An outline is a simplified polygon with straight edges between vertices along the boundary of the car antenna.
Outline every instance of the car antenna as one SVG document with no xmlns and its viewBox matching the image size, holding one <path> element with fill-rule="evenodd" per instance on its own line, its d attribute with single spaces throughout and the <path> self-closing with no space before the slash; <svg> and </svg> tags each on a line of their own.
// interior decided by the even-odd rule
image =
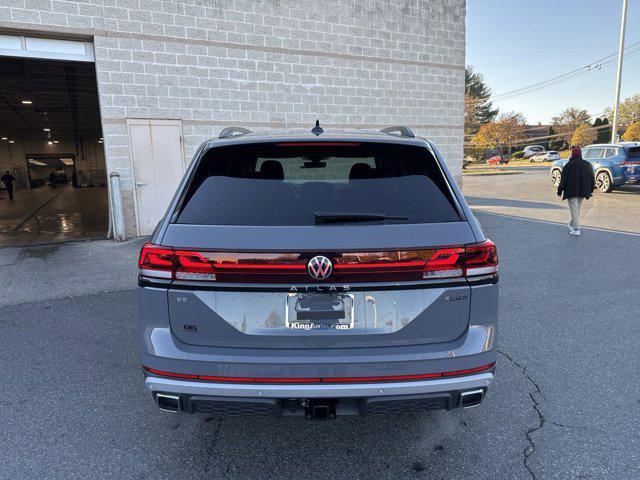
<svg viewBox="0 0 640 480">
<path fill-rule="evenodd" d="M 316 135 L 317 136 L 318 136 L 325 132 L 324 131 L 320 125 L 319 119 L 317 119 L 314 128 L 312 128 L 311 133 Z"/>
</svg>

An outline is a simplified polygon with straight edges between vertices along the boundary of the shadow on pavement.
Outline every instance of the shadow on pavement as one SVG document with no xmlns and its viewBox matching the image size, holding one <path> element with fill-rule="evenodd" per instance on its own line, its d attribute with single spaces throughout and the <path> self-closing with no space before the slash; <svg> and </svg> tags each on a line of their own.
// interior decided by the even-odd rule
<svg viewBox="0 0 640 480">
<path fill-rule="evenodd" d="M 474 213 L 482 215 L 489 215 L 498 217 L 502 217 L 506 219 L 512 219 L 545 224 L 562 226 L 566 228 L 567 222 L 565 221 L 554 221 L 514 215 L 504 213 L 492 212 L 480 210 Z M 640 236 L 639 232 L 624 230 L 620 230 L 605 228 L 590 226 L 581 223 L 581 230 L 591 230 L 628 235 Z M 472 205 L 474 208 L 476 205 Z"/>
<path fill-rule="evenodd" d="M 640 185 L 626 185 L 615 189 L 609 194 L 637 195 L 640 195 Z"/>
<path fill-rule="evenodd" d="M 480 197 L 466 196 L 466 199 L 470 206 L 498 206 L 520 208 L 542 209 L 555 210 L 562 210 L 563 206 L 554 204 L 541 202 L 519 200 L 495 198 L 496 197 Z"/>
</svg>

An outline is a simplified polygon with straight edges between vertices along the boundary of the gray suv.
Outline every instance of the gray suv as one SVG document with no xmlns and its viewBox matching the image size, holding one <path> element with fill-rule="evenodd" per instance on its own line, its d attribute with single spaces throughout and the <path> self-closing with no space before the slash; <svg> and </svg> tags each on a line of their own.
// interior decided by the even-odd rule
<svg viewBox="0 0 640 480">
<path fill-rule="evenodd" d="M 221 414 L 299 415 L 312 419 L 331 419 L 337 415 L 398 413 L 473 407 L 482 401 L 492 380 L 496 361 L 495 341 L 498 305 L 498 260 L 496 246 L 485 237 L 435 145 L 404 127 L 392 127 L 376 133 L 326 133 L 317 125 L 310 133 L 257 135 L 243 128 L 230 128 L 200 146 L 166 213 L 139 257 L 139 309 L 141 357 L 146 386 L 161 410 Z"/>
</svg>

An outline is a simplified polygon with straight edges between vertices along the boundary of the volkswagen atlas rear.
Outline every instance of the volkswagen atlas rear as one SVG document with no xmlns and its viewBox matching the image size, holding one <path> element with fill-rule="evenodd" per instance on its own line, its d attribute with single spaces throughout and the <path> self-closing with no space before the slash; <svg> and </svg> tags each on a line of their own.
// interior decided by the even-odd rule
<svg viewBox="0 0 640 480">
<path fill-rule="evenodd" d="M 317 420 L 352 414 L 364 415 L 464 408 L 479 405 L 492 381 L 496 358 L 494 346 L 498 306 L 498 259 L 495 245 L 485 237 L 435 145 L 402 127 L 384 133 L 255 135 L 243 129 L 231 129 L 200 146 L 165 215 L 139 256 L 139 311 L 142 366 L 146 385 L 161 410 L 226 414 L 298 415 Z"/>
</svg>

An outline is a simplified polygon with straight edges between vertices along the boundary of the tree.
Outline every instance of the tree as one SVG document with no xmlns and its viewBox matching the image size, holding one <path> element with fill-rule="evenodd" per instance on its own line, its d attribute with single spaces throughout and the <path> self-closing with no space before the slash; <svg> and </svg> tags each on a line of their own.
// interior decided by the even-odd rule
<svg viewBox="0 0 640 480">
<path fill-rule="evenodd" d="M 630 125 L 626 130 L 622 136 L 622 140 L 627 141 L 640 141 L 640 120 Z"/>
<path fill-rule="evenodd" d="M 498 109 L 494 109 L 490 99 L 492 91 L 486 84 L 482 75 L 475 72 L 472 66 L 465 68 L 465 130 L 467 130 L 467 121 L 470 128 L 477 125 L 477 129 L 466 133 L 476 133 L 479 126 L 495 119 L 498 113 Z"/>
<path fill-rule="evenodd" d="M 609 120 L 606 118 L 596 118 L 593 125 L 596 129 L 597 138 L 596 139 L 596 143 L 608 143 L 611 138 L 611 128 L 609 125 Z"/>
<path fill-rule="evenodd" d="M 525 120 L 523 115 L 519 113 L 502 114 L 497 121 L 493 121 L 482 125 L 472 142 L 480 148 L 490 148 L 497 149 L 501 156 L 505 149 L 516 144 L 524 137 Z"/>
<path fill-rule="evenodd" d="M 478 131 L 482 125 L 494 119 L 497 114 L 498 110 L 493 108 L 490 101 L 491 91 L 484 81 L 482 75 L 474 72 L 472 67 L 465 68 L 465 123 L 464 127 L 465 139 L 465 144 L 464 153 L 465 157 L 472 157 L 477 160 L 481 157 L 483 148 L 473 141 L 473 137 Z"/>
<path fill-rule="evenodd" d="M 619 107 L 618 122 L 618 126 L 628 126 L 636 122 L 640 121 L 640 93 L 630 97 L 621 102 Z M 607 108 L 604 113 L 611 123 L 613 122 L 613 108 Z"/>
<path fill-rule="evenodd" d="M 597 133 L 589 123 L 585 123 L 578 126 L 573 134 L 571 138 L 571 145 L 574 145 L 582 147 L 594 143 L 597 137 Z"/>
<path fill-rule="evenodd" d="M 579 125 L 590 122 L 590 115 L 586 110 L 573 107 L 568 108 L 558 115 L 552 118 L 552 124 L 557 133 L 562 136 L 557 138 L 563 141 L 568 145 L 570 144 L 571 138 Z"/>
<path fill-rule="evenodd" d="M 547 150 L 558 150 L 562 148 L 564 141 L 558 137 L 557 138 L 557 133 L 553 126 L 549 126 L 547 133 Z"/>
</svg>

